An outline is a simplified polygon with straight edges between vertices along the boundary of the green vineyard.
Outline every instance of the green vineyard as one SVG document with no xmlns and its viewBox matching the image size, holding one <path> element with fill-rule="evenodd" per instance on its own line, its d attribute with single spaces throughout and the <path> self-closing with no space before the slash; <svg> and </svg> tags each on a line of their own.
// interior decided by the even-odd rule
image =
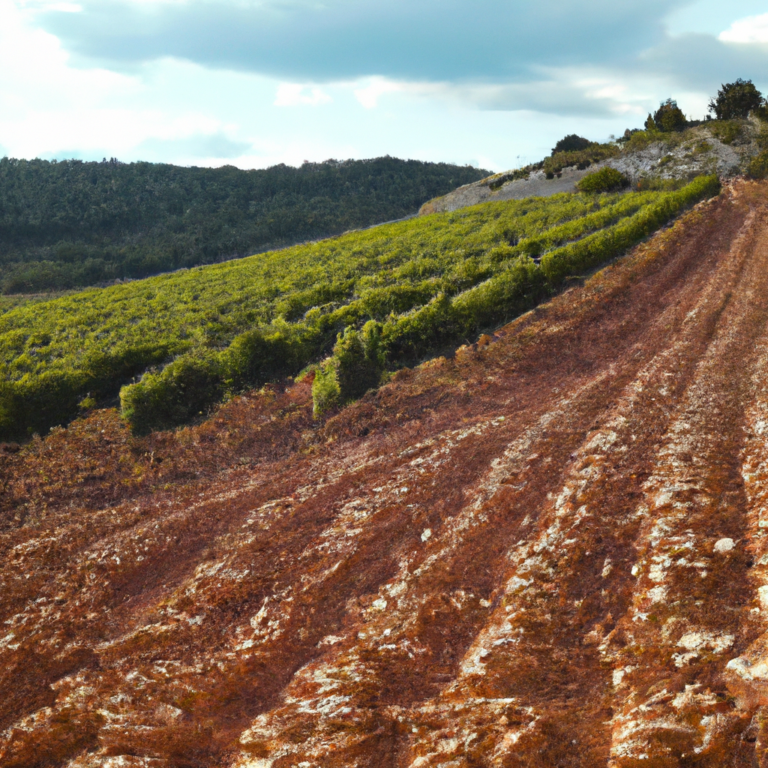
<svg viewBox="0 0 768 768">
<path fill-rule="evenodd" d="M 623 252 L 700 199 L 717 194 L 720 184 L 715 176 L 700 177 L 679 190 L 598 195 L 570 194 L 486 204 L 446 214 L 437 214 L 279 251 L 11 308 L 0 315 L 0 440 L 21 439 L 72 419 L 85 405 L 120 397 L 124 415 L 136 432 L 175 426 L 201 414 L 228 394 L 294 374 L 328 357 L 316 376 L 318 410 L 359 396 L 360 380 L 373 387 L 384 370 L 409 364 L 516 316 L 554 292 L 568 275 L 578 275 Z"/>
</svg>

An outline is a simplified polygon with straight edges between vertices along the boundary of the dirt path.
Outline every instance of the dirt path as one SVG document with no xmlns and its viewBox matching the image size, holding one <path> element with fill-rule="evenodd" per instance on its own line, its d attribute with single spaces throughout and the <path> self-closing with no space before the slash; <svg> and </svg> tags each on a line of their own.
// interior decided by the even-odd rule
<svg viewBox="0 0 768 768">
<path fill-rule="evenodd" d="M 500 331 L 494 340 L 407 372 L 325 424 L 312 426 L 306 383 L 261 405 L 233 402 L 212 423 L 141 444 L 124 435 L 107 412 L 6 458 L 7 494 L 27 494 L 24 516 L 6 519 L 0 538 L 0 729 L 0 766 L 163 766 L 454 768 L 461 766 L 568 767 L 768 766 L 768 543 L 768 393 L 768 188 L 740 181 L 617 264 Z M 41 472 L 41 456 L 75 446 L 97 480 L 89 486 L 67 483 L 67 467 Z M 162 469 L 152 463 L 152 483 L 130 483 L 129 457 L 150 449 L 163 454 Z M 85 444 L 78 428 L 98 435 Z"/>
</svg>

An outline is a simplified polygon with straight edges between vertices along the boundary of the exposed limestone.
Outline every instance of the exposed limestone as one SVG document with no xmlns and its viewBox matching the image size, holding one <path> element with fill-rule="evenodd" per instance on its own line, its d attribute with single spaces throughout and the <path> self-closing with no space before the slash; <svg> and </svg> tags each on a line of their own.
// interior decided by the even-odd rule
<svg viewBox="0 0 768 768">
<path fill-rule="evenodd" d="M 421 215 L 440 212 L 448 212 L 479 203 L 533 197 L 546 197 L 565 192 L 575 192 L 577 182 L 586 175 L 604 167 L 611 167 L 620 171 L 635 185 L 642 179 L 689 179 L 697 175 L 715 173 L 726 179 L 741 173 L 747 161 L 759 151 L 755 138 L 763 126 L 755 119 L 746 123 L 742 136 L 731 144 L 726 144 L 714 135 L 706 124 L 686 132 L 684 139 L 674 133 L 642 149 L 626 150 L 619 156 L 593 165 L 587 169 L 567 168 L 550 180 L 542 170 L 533 172 L 525 179 L 514 178 L 515 171 L 504 172 L 461 187 L 446 195 L 427 202 L 421 209 Z"/>
</svg>

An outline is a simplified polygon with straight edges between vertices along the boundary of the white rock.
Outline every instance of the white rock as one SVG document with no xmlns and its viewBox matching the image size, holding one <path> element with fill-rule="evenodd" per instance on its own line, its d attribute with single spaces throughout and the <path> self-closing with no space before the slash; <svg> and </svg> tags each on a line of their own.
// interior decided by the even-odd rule
<svg viewBox="0 0 768 768">
<path fill-rule="evenodd" d="M 718 553 L 725 553 L 730 551 L 735 548 L 735 544 L 732 538 L 723 538 L 716 542 L 714 547 L 714 551 Z"/>
<path fill-rule="evenodd" d="M 421 540 L 424 542 L 428 541 L 431 537 L 432 533 L 431 529 L 428 528 L 423 531 L 421 535 Z"/>
</svg>

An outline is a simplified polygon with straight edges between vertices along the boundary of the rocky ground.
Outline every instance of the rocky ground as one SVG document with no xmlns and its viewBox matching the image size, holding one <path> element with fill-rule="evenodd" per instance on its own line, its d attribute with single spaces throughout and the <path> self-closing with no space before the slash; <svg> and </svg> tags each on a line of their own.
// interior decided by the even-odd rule
<svg viewBox="0 0 768 768">
<path fill-rule="evenodd" d="M 706 124 L 688 130 L 681 134 L 667 134 L 660 140 L 641 148 L 625 148 L 619 156 L 596 164 L 587 169 L 566 168 L 557 176 L 548 180 L 543 170 L 533 172 L 527 178 L 504 181 L 507 176 L 512 177 L 513 171 L 503 173 L 463 186 L 444 196 L 427 202 L 421 209 L 421 215 L 439 212 L 447 212 L 484 202 L 532 197 L 546 197 L 565 192 L 575 192 L 578 181 L 588 174 L 607 166 L 618 169 L 635 185 L 642 179 L 690 179 L 697 175 L 716 173 L 722 178 L 732 177 L 742 172 L 747 162 L 760 151 L 756 139 L 763 127 L 756 118 L 743 122 L 739 135 L 734 139 L 716 136 L 716 130 Z"/>
<path fill-rule="evenodd" d="M 141 439 L 129 437 L 114 411 L 101 411 L 0 457 L 0 766 L 310 768 L 609 767 L 768 766 L 768 337 L 768 186 L 738 180 L 616 264 L 504 328 L 455 354 L 397 374 L 389 384 L 324 422 L 312 421 L 309 382 L 234 399 L 203 425 Z"/>
</svg>

